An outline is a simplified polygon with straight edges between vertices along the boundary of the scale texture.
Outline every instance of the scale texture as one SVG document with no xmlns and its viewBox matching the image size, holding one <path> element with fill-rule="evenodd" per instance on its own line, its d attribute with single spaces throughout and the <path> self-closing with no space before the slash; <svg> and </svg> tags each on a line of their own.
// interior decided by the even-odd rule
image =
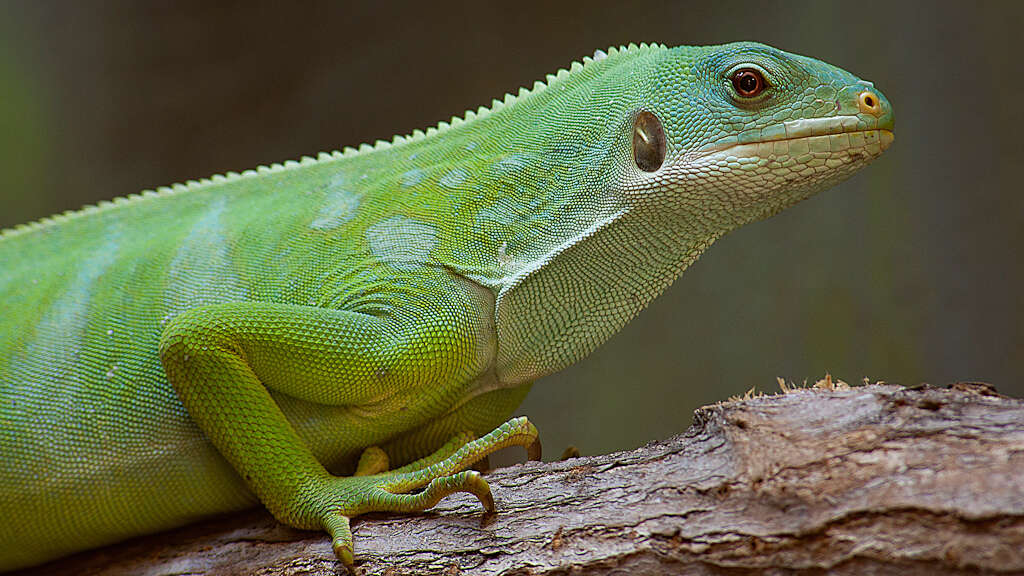
<svg viewBox="0 0 1024 576">
<path fill-rule="evenodd" d="M 4 231 L 0 239 L 0 537 L 0 570 L 34 565 L 66 554 L 263 503 L 282 523 L 329 532 L 339 559 L 351 566 L 354 548 L 347 519 L 371 511 L 417 511 L 456 491 L 471 492 L 492 509 L 490 489 L 471 464 L 505 445 L 526 445 L 536 457 L 537 432 L 524 417 L 508 420 L 535 380 L 578 361 L 620 329 L 721 235 L 834 185 L 879 156 L 892 141 L 893 108 L 872 84 L 827 64 L 753 42 L 706 47 L 632 46 L 603 51 L 481 110 L 393 141 L 148 192 Z"/>
</svg>

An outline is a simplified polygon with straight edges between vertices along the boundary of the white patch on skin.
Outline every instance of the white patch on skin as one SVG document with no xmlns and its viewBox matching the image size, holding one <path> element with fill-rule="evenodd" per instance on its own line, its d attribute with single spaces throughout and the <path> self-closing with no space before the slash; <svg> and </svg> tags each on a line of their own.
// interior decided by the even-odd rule
<svg viewBox="0 0 1024 576">
<path fill-rule="evenodd" d="M 417 168 L 418 169 L 413 169 L 406 172 L 401 176 L 401 184 L 406 187 L 418 184 L 424 179 L 426 173 L 422 170 Z"/>
<path fill-rule="evenodd" d="M 507 252 L 508 248 L 508 242 L 502 242 L 502 244 L 498 247 L 497 256 L 498 265 L 502 267 L 508 266 L 512 261 Z"/>
<path fill-rule="evenodd" d="M 83 384 L 83 378 L 89 378 L 89 358 L 82 356 L 88 345 L 86 337 L 90 321 L 90 305 L 100 280 L 117 261 L 121 232 L 115 228 L 102 245 L 98 247 L 71 272 L 74 276 L 36 324 L 33 338 L 25 347 L 22 354 L 14 358 L 4 376 L 5 397 L 19 399 L 18 408 L 24 412 L 25 418 L 14 415 L 11 422 L 5 424 L 1 440 L 9 433 L 19 437 L 18 444 L 45 451 L 34 456 L 53 466 L 62 466 L 80 455 L 67 453 L 63 437 L 78 425 L 75 421 L 97 401 Z M 33 474 L 48 475 L 47 470 L 32 470 Z"/>
<path fill-rule="evenodd" d="M 483 208 L 478 213 L 476 219 L 478 223 L 491 223 L 502 226 L 513 224 L 521 217 L 514 210 L 510 210 L 503 202 L 498 202 Z"/>
<path fill-rule="evenodd" d="M 492 169 L 499 174 L 503 175 L 518 171 L 526 167 L 527 165 L 528 157 L 521 154 L 510 154 L 494 164 Z"/>
<path fill-rule="evenodd" d="M 478 144 L 475 142 L 471 142 L 467 144 L 464 147 L 466 151 L 471 151 L 477 148 Z"/>
<path fill-rule="evenodd" d="M 222 217 L 226 207 L 226 198 L 221 196 L 214 199 L 207 210 L 194 224 L 170 263 L 164 298 L 164 307 L 170 318 L 180 312 L 199 306 L 210 304 L 243 300 L 246 293 L 231 259 Z"/>
<path fill-rule="evenodd" d="M 325 186 L 325 190 L 329 191 L 340 191 L 343 189 L 345 181 L 345 175 L 342 173 L 337 173 L 331 178 Z"/>
<path fill-rule="evenodd" d="M 458 168 L 454 168 L 448 172 L 439 180 L 439 184 L 447 188 L 456 188 L 466 180 L 469 174 L 465 170 Z"/>
<path fill-rule="evenodd" d="M 61 371 L 61 358 L 77 356 L 81 346 L 81 339 L 88 320 L 87 316 L 94 285 L 97 281 L 115 261 L 119 249 L 120 234 L 115 232 L 92 257 L 83 262 L 71 282 L 37 325 L 37 335 L 33 343 L 29 345 L 29 357 L 34 358 L 42 366 Z M 39 382 L 60 382 L 62 377 L 40 378 Z M 57 349 L 50 349 L 50 344 L 54 345 Z"/>
<path fill-rule="evenodd" d="M 380 261 L 387 262 L 396 268 L 404 270 L 411 270 L 428 261 L 430 254 L 437 242 L 437 233 L 435 228 L 431 225 L 402 216 L 395 216 L 380 222 L 366 231 L 367 241 L 372 252 Z"/>
<path fill-rule="evenodd" d="M 607 53 L 605 51 L 598 49 L 599 50 L 595 50 L 593 57 L 594 62 L 595 61 L 600 61 L 606 58 L 607 58 Z"/>
<path fill-rule="evenodd" d="M 356 194 L 343 190 L 331 190 L 327 194 L 323 205 L 316 218 L 311 222 L 310 227 L 319 230 L 328 230 L 335 229 L 353 218 L 360 201 Z"/>
</svg>

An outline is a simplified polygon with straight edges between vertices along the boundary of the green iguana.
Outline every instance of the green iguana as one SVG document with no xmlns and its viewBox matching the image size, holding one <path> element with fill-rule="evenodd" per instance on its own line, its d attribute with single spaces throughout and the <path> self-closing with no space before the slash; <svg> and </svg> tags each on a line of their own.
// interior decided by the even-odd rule
<svg viewBox="0 0 1024 576">
<path fill-rule="evenodd" d="M 259 504 L 288 526 L 329 532 L 337 556 L 351 568 L 354 557 L 349 518 L 371 511 L 424 511 L 452 492 L 469 491 L 494 510 L 488 484 L 470 465 L 503 446 L 522 445 L 538 458 L 537 430 L 523 417 L 508 420 L 535 380 L 566 367 L 593 351 L 661 292 L 718 237 L 838 183 L 881 154 L 893 142 L 893 108 L 872 84 L 826 63 L 752 42 L 704 47 L 641 45 L 600 51 L 535 85 L 447 123 L 386 142 L 142 193 L 3 231 L 0 248 L 0 570 L 29 566 L 74 552 Z"/>
</svg>

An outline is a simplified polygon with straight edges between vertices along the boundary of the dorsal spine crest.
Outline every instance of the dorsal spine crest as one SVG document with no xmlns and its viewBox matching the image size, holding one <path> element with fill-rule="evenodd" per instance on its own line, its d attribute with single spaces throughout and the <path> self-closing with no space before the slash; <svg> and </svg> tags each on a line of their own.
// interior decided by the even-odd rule
<svg viewBox="0 0 1024 576">
<path fill-rule="evenodd" d="M 188 191 L 211 184 L 222 184 L 243 179 L 355 156 L 421 140 L 497 112 L 520 100 L 547 89 L 550 85 L 584 69 L 588 65 L 597 61 L 589 56 L 585 56 L 578 61 L 572 62 L 569 67 L 560 69 L 555 74 L 547 74 L 544 80 L 537 80 L 531 88 L 521 87 L 516 94 L 506 93 L 502 99 L 493 99 L 490 107 L 480 106 L 476 111 L 468 110 L 461 116 L 454 116 L 448 121 L 441 121 L 435 126 L 414 130 L 408 135 L 396 135 L 390 140 L 377 139 L 373 144 L 361 143 L 358 147 L 346 146 L 341 151 L 319 152 L 316 157 L 304 156 L 298 161 L 294 160 L 259 166 L 239 172 L 230 171 L 205 178 L 195 179 L 117 197 L 111 201 L 102 201 L 31 222 L 0 230 L 0 238 L 9 237 L 64 222 L 70 219 L 135 202 Z M 661 47 L 657 44 L 642 43 L 608 48 L 602 61 L 624 53 Z"/>
</svg>

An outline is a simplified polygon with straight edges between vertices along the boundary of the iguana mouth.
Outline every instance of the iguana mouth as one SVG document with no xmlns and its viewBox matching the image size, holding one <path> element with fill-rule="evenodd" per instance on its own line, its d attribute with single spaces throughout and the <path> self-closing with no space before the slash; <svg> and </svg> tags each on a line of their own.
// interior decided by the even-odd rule
<svg viewBox="0 0 1024 576">
<path fill-rule="evenodd" d="M 767 157 L 772 156 L 798 156 L 810 153 L 833 153 L 856 149 L 865 150 L 875 155 L 880 154 L 890 146 L 894 139 L 891 121 L 872 126 L 857 116 L 841 116 L 795 120 L 769 126 L 761 129 L 742 132 L 707 145 L 695 152 L 697 158 L 718 154 L 733 149 L 754 148 L 754 154 L 741 154 L 745 156 Z"/>
</svg>

